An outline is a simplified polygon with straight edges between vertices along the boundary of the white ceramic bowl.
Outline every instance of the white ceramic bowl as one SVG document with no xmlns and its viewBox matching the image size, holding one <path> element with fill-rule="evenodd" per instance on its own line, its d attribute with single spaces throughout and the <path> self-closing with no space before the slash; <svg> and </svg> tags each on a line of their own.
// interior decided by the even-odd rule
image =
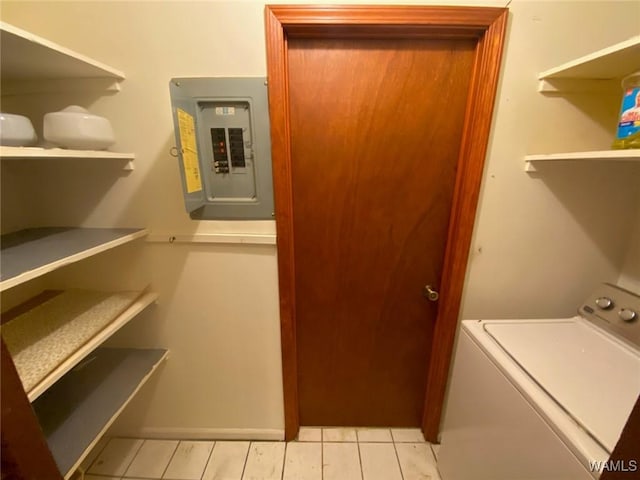
<svg viewBox="0 0 640 480">
<path fill-rule="evenodd" d="M 43 125 L 43 136 L 49 142 L 58 146 L 71 149 L 100 150 L 105 149 L 115 142 L 113 130 L 108 119 L 90 113 L 84 108 L 77 106 L 70 106 L 60 111 L 45 114 Z"/>
<path fill-rule="evenodd" d="M 0 145 L 9 146 L 27 146 L 32 145 L 38 140 L 31 121 L 27 117 L 20 115 L 4 113 L 0 113 Z"/>
</svg>

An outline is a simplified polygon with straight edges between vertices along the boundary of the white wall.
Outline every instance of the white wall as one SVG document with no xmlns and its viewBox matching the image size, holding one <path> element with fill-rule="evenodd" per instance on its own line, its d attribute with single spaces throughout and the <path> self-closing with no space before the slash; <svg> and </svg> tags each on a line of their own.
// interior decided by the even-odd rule
<svg viewBox="0 0 640 480">
<path fill-rule="evenodd" d="M 628 289 L 635 292 L 640 292 L 640 208 L 638 208 L 635 217 L 635 228 L 629 238 L 629 248 L 627 252 L 620 276 L 618 280 L 618 284 L 623 286 Z"/>
<path fill-rule="evenodd" d="M 636 165 L 553 165 L 534 175 L 524 173 L 524 154 L 576 148 L 606 147 L 611 142 L 619 101 L 617 92 L 606 98 L 583 95 L 548 98 L 536 92 L 538 72 L 637 33 L 638 2 L 512 1 L 506 51 L 464 297 L 463 318 L 569 316 L 598 281 L 638 283 L 640 168 Z M 274 222 L 193 222 L 184 211 L 176 161 L 169 153 L 173 140 L 168 88 L 171 76 L 264 76 L 266 69 L 262 2 L 20 2 L 2 1 L 2 19 L 123 70 L 127 77 L 118 94 L 103 96 L 82 92 L 17 100 L 3 98 L 3 109 L 29 114 L 36 121 L 46 112 L 75 102 L 112 119 L 118 140 L 113 150 L 136 152 L 136 170 L 128 174 L 107 165 L 88 165 L 84 162 L 12 165 L 3 176 L 3 203 L 27 192 L 21 215 L 2 219 L 6 231 L 31 224 L 148 226 L 153 232 L 178 234 L 216 232 L 274 233 Z M 115 342 L 171 348 L 171 359 L 126 412 L 117 430 L 132 434 L 139 428 L 156 435 L 210 436 L 220 434 L 278 438 L 283 428 L 276 252 L 273 246 L 144 244 L 140 242 L 46 277 L 52 284 L 133 288 L 149 281 L 160 294 L 160 304 L 124 329 Z M 481 4 L 503 6 L 507 0 Z"/>
<path fill-rule="evenodd" d="M 537 92 L 537 73 L 637 34 L 640 5 L 636 2 L 515 2 L 511 4 L 510 27 L 497 107 L 479 207 L 464 297 L 463 318 L 549 317 L 570 315 L 599 281 L 617 282 L 626 251 L 632 246 L 629 240 L 640 203 L 640 165 L 572 164 L 542 166 L 537 174 L 524 173 L 522 159 L 525 154 L 608 148 L 613 138 L 621 91 L 616 91 L 610 96 L 588 94 L 556 96 L 545 96 Z"/>
</svg>

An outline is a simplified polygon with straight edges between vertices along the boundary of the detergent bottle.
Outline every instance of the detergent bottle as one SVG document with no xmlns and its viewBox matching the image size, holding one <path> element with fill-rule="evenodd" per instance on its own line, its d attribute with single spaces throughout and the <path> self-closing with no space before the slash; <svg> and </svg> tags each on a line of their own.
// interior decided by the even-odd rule
<svg viewBox="0 0 640 480">
<path fill-rule="evenodd" d="M 616 138 L 612 146 L 613 149 L 625 149 L 640 148 L 640 70 L 627 76 L 622 80 L 623 96 L 618 125 L 617 134 Z"/>
</svg>

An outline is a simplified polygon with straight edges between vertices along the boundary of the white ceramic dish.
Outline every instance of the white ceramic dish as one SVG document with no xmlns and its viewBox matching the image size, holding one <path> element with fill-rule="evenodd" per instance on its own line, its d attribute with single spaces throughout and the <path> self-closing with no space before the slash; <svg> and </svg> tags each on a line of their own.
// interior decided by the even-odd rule
<svg viewBox="0 0 640 480">
<path fill-rule="evenodd" d="M 76 106 L 70 106 L 60 111 L 44 114 L 43 135 L 48 142 L 64 148 L 88 150 L 103 150 L 115 142 L 113 130 L 108 119 L 92 114 L 82 107 Z"/>
<path fill-rule="evenodd" d="M 31 121 L 27 117 L 20 115 L 4 113 L 0 113 L 0 145 L 9 146 L 28 146 L 32 145 L 38 140 Z"/>
</svg>

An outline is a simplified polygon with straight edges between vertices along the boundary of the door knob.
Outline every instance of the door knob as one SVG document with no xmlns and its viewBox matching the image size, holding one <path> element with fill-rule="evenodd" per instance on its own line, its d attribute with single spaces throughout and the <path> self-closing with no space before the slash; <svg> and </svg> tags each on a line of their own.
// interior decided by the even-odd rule
<svg viewBox="0 0 640 480">
<path fill-rule="evenodd" d="M 435 302 L 439 299 L 439 295 L 438 291 L 434 289 L 431 285 L 426 285 L 423 290 L 423 295 L 429 300 L 433 302 Z"/>
</svg>

